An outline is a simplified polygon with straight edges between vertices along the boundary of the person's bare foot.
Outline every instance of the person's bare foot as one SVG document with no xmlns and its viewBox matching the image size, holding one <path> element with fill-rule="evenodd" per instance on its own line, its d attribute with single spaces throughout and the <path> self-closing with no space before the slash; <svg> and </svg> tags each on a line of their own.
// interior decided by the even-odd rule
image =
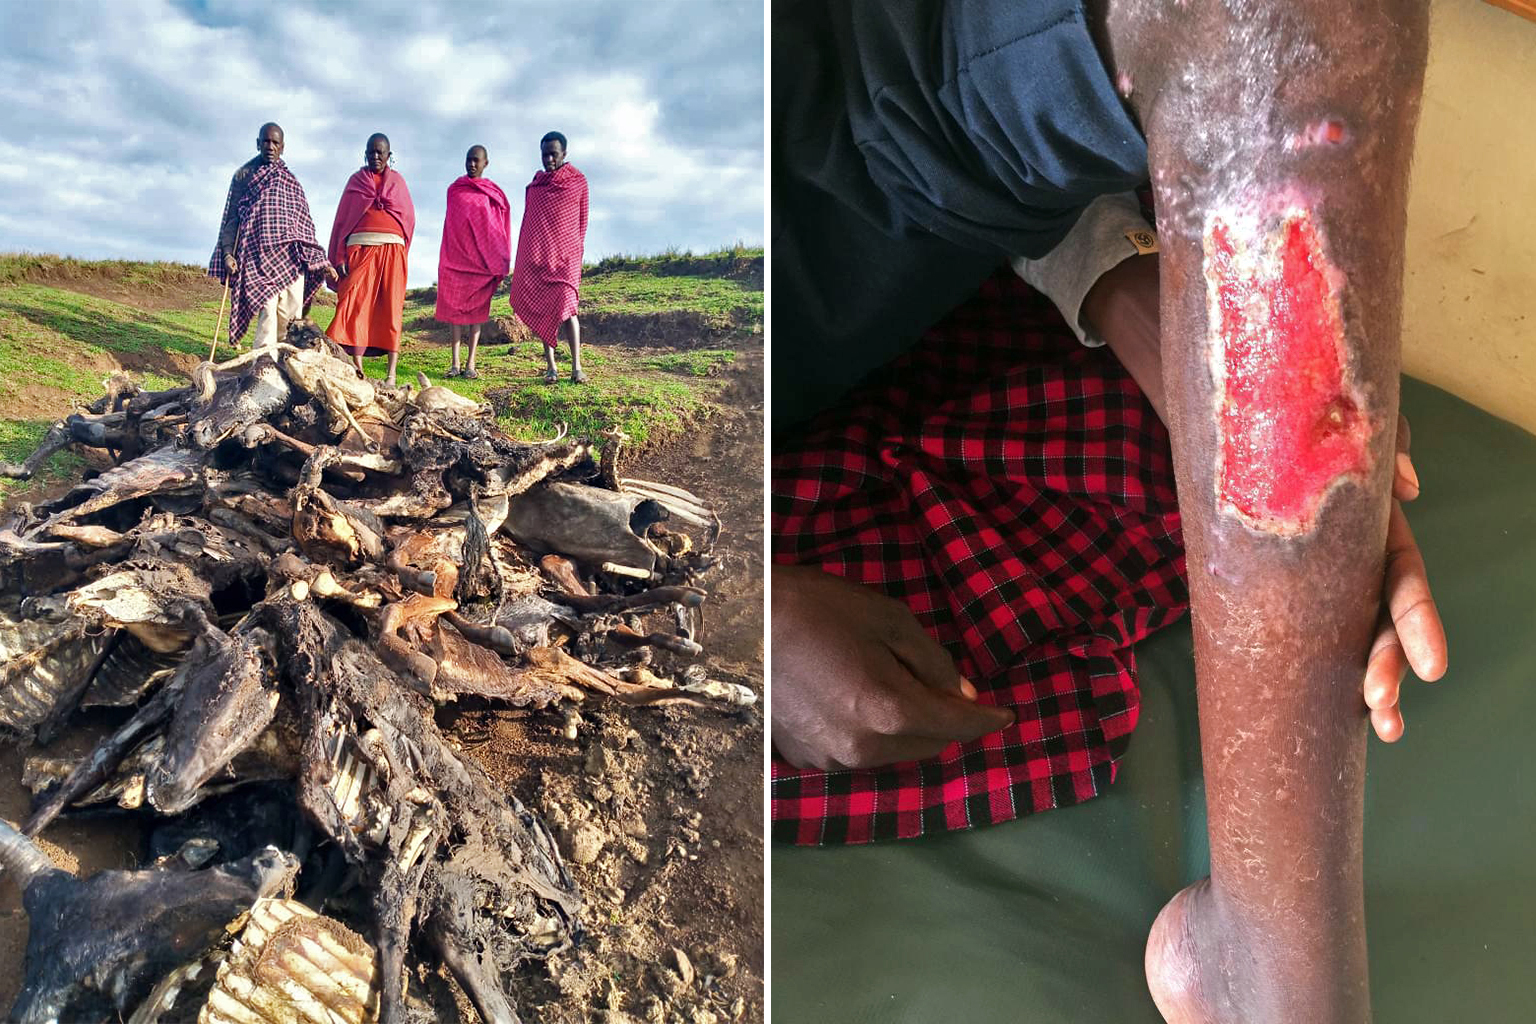
<svg viewBox="0 0 1536 1024">
<path fill-rule="evenodd" d="M 1234 914 L 1225 912 L 1207 877 L 1176 894 L 1156 917 L 1147 942 L 1144 965 L 1153 1000 L 1167 1024 L 1285 1024 L 1303 1020 L 1320 1024 L 1369 1024 L 1370 1015 L 1364 944 L 1311 942 L 1296 931 L 1265 936 L 1262 929 L 1244 927 Z"/>
</svg>

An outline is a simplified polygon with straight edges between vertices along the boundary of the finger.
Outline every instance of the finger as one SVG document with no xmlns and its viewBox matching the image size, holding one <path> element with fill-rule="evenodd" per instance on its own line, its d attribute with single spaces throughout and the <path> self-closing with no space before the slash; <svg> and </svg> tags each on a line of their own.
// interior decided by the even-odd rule
<svg viewBox="0 0 1536 1024">
<path fill-rule="evenodd" d="M 915 618 L 903 607 L 896 613 L 885 638 L 893 654 L 908 670 L 917 681 L 935 690 L 963 695 L 970 700 L 976 699 L 975 687 L 962 677 L 949 653 L 921 628 Z"/>
<path fill-rule="evenodd" d="M 905 762 L 934 759 L 955 741 L 943 738 L 933 738 L 913 736 L 882 737 L 875 747 L 871 756 L 859 764 L 844 766 L 848 768 L 875 768 Z"/>
<path fill-rule="evenodd" d="M 907 736 L 958 742 L 967 742 L 1014 724 L 1015 716 L 1011 709 L 971 702 L 963 697 L 919 685 L 905 694 L 908 720 L 902 732 Z"/>
<path fill-rule="evenodd" d="M 1411 501 L 1419 495 L 1420 491 L 1419 481 L 1409 453 L 1411 438 L 1411 433 L 1407 418 L 1400 413 L 1396 437 L 1395 471 L 1392 489 L 1393 497 L 1401 501 Z"/>
<path fill-rule="evenodd" d="M 1386 709 L 1374 709 L 1370 712 L 1371 722 L 1374 731 L 1381 740 L 1388 743 L 1394 743 L 1402 737 L 1405 727 L 1399 708 L 1394 706 Z"/>
<path fill-rule="evenodd" d="M 1389 709 L 1398 703 L 1401 683 L 1409 666 L 1395 629 L 1390 619 L 1384 616 L 1369 656 L 1363 686 L 1363 694 L 1366 705 L 1373 710 Z"/>
<path fill-rule="evenodd" d="M 1408 661 L 1417 676 L 1424 681 L 1438 680 L 1446 671 L 1448 654 L 1444 628 L 1430 590 L 1424 562 L 1400 504 L 1394 500 L 1389 521 L 1384 597 L 1396 632 Z"/>
</svg>

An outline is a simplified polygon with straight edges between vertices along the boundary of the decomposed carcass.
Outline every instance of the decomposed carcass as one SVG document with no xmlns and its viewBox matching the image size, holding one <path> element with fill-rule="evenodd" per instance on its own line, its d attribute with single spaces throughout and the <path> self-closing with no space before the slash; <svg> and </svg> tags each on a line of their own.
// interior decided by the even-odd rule
<svg viewBox="0 0 1536 1024">
<path fill-rule="evenodd" d="M 25 477 L 62 446 L 88 448 L 95 471 L 56 499 L 14 509 L 0 529 L 0 736 L 45 744 L 89 709 L 116 717 L 84 758 L 31 757 L 23 780 L 35 797 L 21 831 L 0 831 L 0 855 L 25 888 L 33 943 L 18 1017 L 44 1021 L 64 1013 L 139 1021 L 282 1019 L 284 998 L 307 1007 L 291 1020 L 433 1019 L 412 965 L 443 968 L 485 1021 L 516 1020 L 516 973 L 583 939 L 581 896 L 550 832 L 530 808 L 496 785 L 438 725 L 433 711 L 448 701 L 524 707 L 568 724 L 581 701 L 689 705 L 702 714 L 736 714 L 755 694 L 710 680 L 700 613 L 720 523 L 707 501 L 673 484 L 621 477 L 622 434 L 605 434 L 599 462 L 586 438 L 520 442 L 499 429 L 486 409 L 424 379 L 411 389 L 364 381 L 313 323 L 297 321 L 279 345 L 197 368 L 189 385 L 153 393 L 115 376 L 103 397 L 50 429 L 37 455 L 0 473 Z M 144 868 L 78 880 L 52 868 L 30 840 L 61 814 L 124 808 L 155 823 Z M 175 920 L 174 936 L 148 925 Z"/>
</svg>

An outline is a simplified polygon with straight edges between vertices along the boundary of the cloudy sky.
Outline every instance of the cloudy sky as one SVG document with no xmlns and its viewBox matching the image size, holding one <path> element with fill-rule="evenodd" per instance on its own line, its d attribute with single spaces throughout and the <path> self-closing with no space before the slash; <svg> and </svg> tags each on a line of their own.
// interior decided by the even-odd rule
<svg viewBox="0 0 1536 1024">
<path fill-rule="evenodd" d="M 277 3 L 270 0 L 0 0 L 0 250 L 205 263 L 211 253 L 231 172 L 253 154 L 258 125 L 274 119 L 286 130 L 286 160 L 304 185 L 323 245 L 345 180 L 360 166 L 366 138 L 385 131 L 417 207 L 417 230 L 410 257 L 411 286 L 434 282 L 446 187 L 463 169 L 464 151 L 479 142 L 491 153 L 487 174 L 507 191 L 516 230 L 525 187 L 538 167 L 538 139 L 551 128 L 569 137 L 569 160 L 588 177 L 592 198 L 586 257 L 763 243 L 763 0 L 674 0 L 670 2 L 599 2 L 595 0 Z"/>
</svg>

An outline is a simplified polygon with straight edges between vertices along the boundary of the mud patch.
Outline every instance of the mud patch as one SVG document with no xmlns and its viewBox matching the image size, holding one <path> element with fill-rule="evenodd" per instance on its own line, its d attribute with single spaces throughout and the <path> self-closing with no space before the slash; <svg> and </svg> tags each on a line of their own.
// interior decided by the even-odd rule
<svg viewBox="0 0 1536 1024">
<path fill-rule="evenodd" d="M 763 1020 L 763 718 L 760 705 L 734 714 L 660 708 L 651 713 L 593 708 L 570 741 L 550 716 L 504 709 L 462 709 L 451 726 L 477 762 L 543 815 L 557 833 L 587 902 L 588 945 L 551 964 L 548 976 L 532 980 L 521 1002 L 527 1018 L 553 1022 L 759 1022 Z M 723 564 L 711 581 L 703 638 L 714 677 L 763 690 L 762 355 L 749 350 L 727 369 L 721 413 L 621 470 L 621 474 L 672 481 L 714 501 L 725 528 L 715 550 Z"/>
</svg>

